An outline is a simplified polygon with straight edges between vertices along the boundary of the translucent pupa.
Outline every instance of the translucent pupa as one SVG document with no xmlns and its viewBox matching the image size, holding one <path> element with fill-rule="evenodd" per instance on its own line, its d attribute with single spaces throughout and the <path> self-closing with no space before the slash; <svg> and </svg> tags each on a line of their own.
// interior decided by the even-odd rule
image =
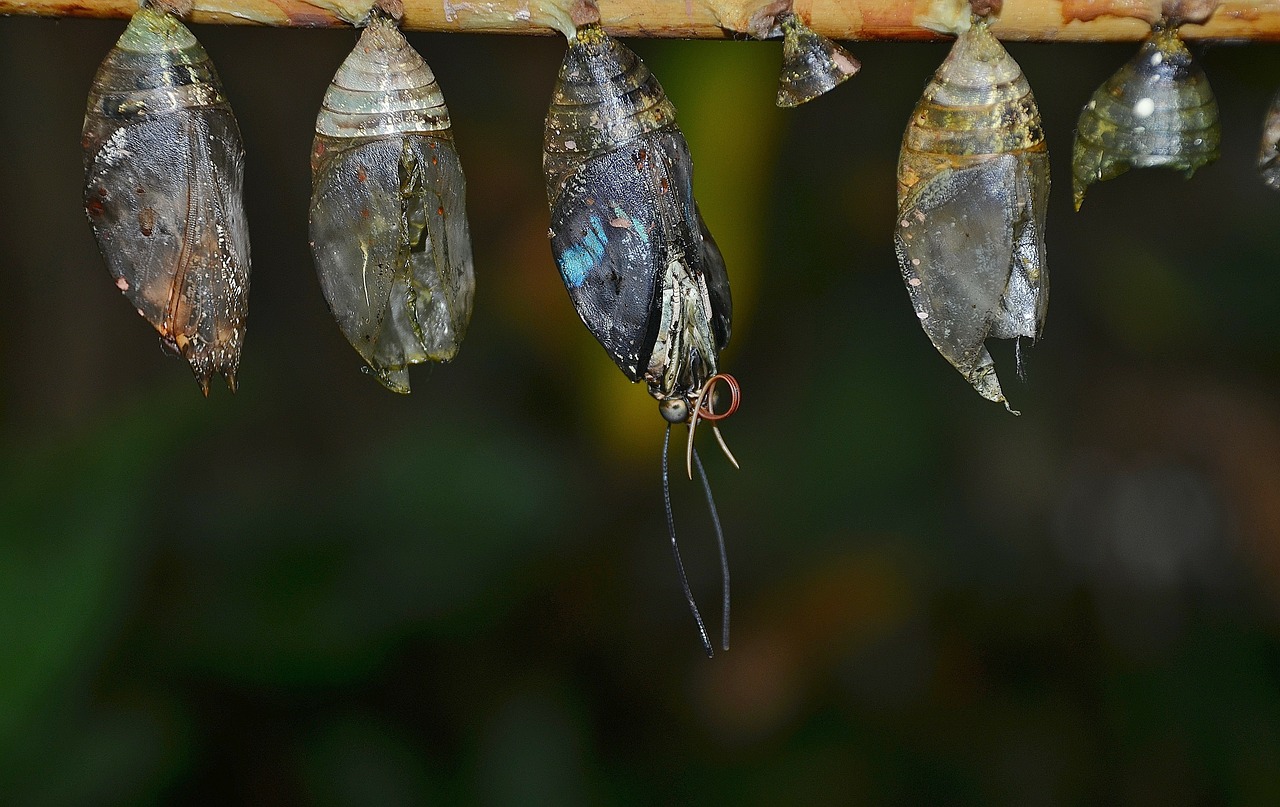
<svg viewBox="0 0 1280 807">
<path fill-rule="evenodd" d="M 1037 106 L 1021 69 L 990 32 L 985 18 L 978 18 L 961 34 L 921 96 L 905 134 L 898 167 L 898 216 L 894 246 L 916 316 L 935 347 L 985 399 L 1007 404 L 985 341 L 988 337 L 1038 339 L 1043 327 L 1049 288 L 1045 257 L 1044 226 L 1050 180 L 1048 156 Z"/>
<path fill-rule="evenodd" d="M 732 305 L 724 259 L 702 220 L 692 193 L 692 164 L 688 146 L 675 121 L 675 109 L 652 74 L 634 53 L 608 36 L 597 23 L 581 25 L 569 42 L 547 117 L 543 159 L 551 217 L 551 247 L 564 284 L 582 320 L 630 381 L 645 383 L 668 424 L 662 451 L 663 490 L 671 542 L 684 593 L 708 656 L 714 651 L 688 584 L 676 542 L 669 491 L 668 458 L 671 424 L 689 424 L 688 471 L 699 470 L 721 552 L 724 612 L 722 646 L 727 650 L 729 580 L 723 537 L 705 473 L 692 441 L 698 420 L 716 421 L 730 414 L 738 403 L 738 383 L 719 371 L 718 355 L 730 338 Z M 720 382 L 727 386 L 733 401 L 718 413 L 710 402 Z"/>
<path fill-rule="evenodd" d="M 1176 27 L 1163 22 L 1156 24 L 1136 55 L 1097 89 L 1079 116 L 1073 149 L 1072 178 L 1074 205 L 1079 211 L 1087 189 L 1092 183 L 1112 179 L 1133 168 L 1164 167 L 1184 172 L 1189 178 L 1197 169 L 1219 158 L 1220 131 L 1218 106 L 1206 76 L 1179 37 Z"/>
<path fill-rule="evenodd" d="M 778 16 L 777 21 L 782 30 L 784 39 L 783 59 L 776 102 L 778 107 L 794 107 L 818 97 L 852 77 L 860 68 L 860 63 L 846 50 L 831 40 L 813 31 L 794 13 L 786 12 Z"/>
<path fill-rule="evenodd" d="M 213 65 L 191 32 L 171 12 L 145 5 L 134 14 L 126 30 L 97 70 L 88 101 L 82 138 L 85 172 L 85 208 L 100 250 L 117 285 L 136 311 L 155 327 L 165 348 L 186 358 L 206 396 L 212 375 L 221 373 L 233 391 L 245 332 L 250 276 L 249 242 L 242 198 L 244 154 L 240 133 Z"/>
<path fill-rule="evenodd" d="M 1273 96 L 1265 121 L 1262 140 L 1258 161 L 1258 167 L 1264 182 L 1273 189 L 1280 190 L 1280 91 Z"/>
<path fill-rule="evenodd" d="M 312 159 L 313 189 L 310 211 L 311 246 L 322 289 L 341 330 L 383 385 L 396 392 L 409 393 L 408 366 L 428 361 L 445 362 L 455 357 L 471 315 L 474 290 L 472 251 L 465 208 L 465 181 L 453 141 L 449 115 L 439 86 L 430 68 L 399 31 L 396 18 L 376 5 L 354 50 L 339 68 L 326 93 L 317 120 Z"/>
</svg>

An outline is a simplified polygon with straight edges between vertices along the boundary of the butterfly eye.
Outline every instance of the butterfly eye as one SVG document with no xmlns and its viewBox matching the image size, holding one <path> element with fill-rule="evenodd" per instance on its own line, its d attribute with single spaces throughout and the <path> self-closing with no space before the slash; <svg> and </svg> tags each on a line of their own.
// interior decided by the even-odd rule
<svg viewBox="0 0 1280 807">
<path fill-rule="evenodd" d="M 776 104 L 780 107 L 794 107 L 818 97 L 852 77 L 860 68 L 860 63 L 846 50 L 831 40 L 814 32 L 795 13 L 787 12 L 777 17 L 784 36 L 783 63 L 781 68 Z"/>
<path fill-rule="evenodd" d="M 453 141 L 449 115 L 438 82 L 421 56 L 412 48 L 398 29 L 398 4 L 381 3 L 374 8 L 356 46 L 334 75 L 317 119 L 312 164 L 313 188 L 310 215 L 311 244 L 322 290 L 342 332 L 383 385 L 396 392 L 409 393 L 408 367 L 421 362 L 447 362 L 456 355 L 471 314 L 474 289 L 472 254 L 465 208 L 465 181 Z"/>
<path fill-rule="evenodd" d="M 668 423 L 674 424 L 683 423 L 689 419 L 690 411 L 689 403 L 686 399 L 678 397 L 663 398 L 659 403 L 659 412 Z"/>
<path fill-rule="evenodd" d="M 166 351 L 185 357 L 206 396 L 213 374 L 222 374 L 233 391 L 245 332 L 250 272 L 249 243 L 242 196 L 244 153 L 240 133 L 216 72 L 203 47 L 174 14 L 146 4 L 139 9 L 94 76 L 84 123 L 85 209 L 99 247 L 117 286 L 135 310 L 155 328 Z"/>
<path fill-rule="evenodd" d="M 1038 338 L 1043 324 L 1048 291 L 1043 234 L 1049 183 L 1049 162 L 1038 110 L 1022 70 L 990 32 L 986 18 L 978 18 L 961 33 L 915 107 L 903 141 L 898 170 L 898 216 L 894 246 L 917 319 L 936 348 L 983 397 L 1008 406 L 985 343 L 986 338 Z"/>
<path fill-rule="evenodd" d="M 1177 27 L 1162 20 L 1140 46 L 1138 53 L 1098 88 L 1080 114 L 1073 148 L 1072 179 L 1075 209 L 1079 210 L 1089 185 L 1117 177 L 1134 167 L 1164 167 L 1183 172 L 1190 177 L 1197 169 L 1219 158 L 1220 131 L 1218 105 L 1205 75 L 1180 38 Z"/>
</svg>

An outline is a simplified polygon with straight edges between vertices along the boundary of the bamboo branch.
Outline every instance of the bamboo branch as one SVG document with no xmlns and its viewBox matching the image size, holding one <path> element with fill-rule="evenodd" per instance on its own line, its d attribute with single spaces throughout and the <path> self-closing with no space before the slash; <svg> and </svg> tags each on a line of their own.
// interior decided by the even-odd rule
<svg viewBox="0 0 1280 807">
<path fill-rule="evenodd" d="M 1005 40 L 1052 41 L 1138 40 L 1150 30 L 1147 20 L 1159 14 L 1160 0 L 1007 0 L 993 32 Z M 740 37 L 751 28 L 752 15 L 768 4 L 768 0 L 599 0 L 602 23 L 613 34 L 629 37 L 721 38 Z M 924 25 L 940 5 L 954 0 L 795 0 L 795 11 L 818 32 L 837 39 L 866 40 L 925 40 L 942 38 Z M 552 18 L 556 0 L 404 0 L 403 28 L 412 30 L 522 34 L 553 34 L 557 26 Z M 249 24 L 287 27 L 332 27 L 349 25 L 360 0 L 195 0 L 191 21 L 196 23 Z M 1280 41 L 1280 0 L 1226 0 L 1205 24 L 1185 24 L 1181 31 L 1186 39 Z M 0 0 L 0 15 L 30 15 L 52 17 L 128 18 L 138 6 L 136 0 Z"/>
</svg>

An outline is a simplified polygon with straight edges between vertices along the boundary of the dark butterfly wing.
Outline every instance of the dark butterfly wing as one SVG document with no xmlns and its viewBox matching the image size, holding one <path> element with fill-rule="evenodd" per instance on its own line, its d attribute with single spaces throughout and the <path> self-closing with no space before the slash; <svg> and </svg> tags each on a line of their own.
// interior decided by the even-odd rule
<svg viewBox="0 0 1280 807">
<path fill-rule="evenodd" d="M 671 191 L 662 161 L 654 159 L 651 137 L 642 137 L 615 151 L 588 159 L 570 178 L 551 208 L 552 251 L 565 285 L 581 319 L 631 381 L 639 380 L 645 372 L 653 339 L 649 326 L 658 275 L 665 268 L 669 251 Z"/>
</svg>

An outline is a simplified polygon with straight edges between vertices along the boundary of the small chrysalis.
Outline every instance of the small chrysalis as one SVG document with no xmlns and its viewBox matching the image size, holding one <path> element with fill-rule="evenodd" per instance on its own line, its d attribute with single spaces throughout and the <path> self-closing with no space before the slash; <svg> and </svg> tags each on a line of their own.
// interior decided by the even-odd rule
<svg viewBox="0 0 1280 807">
<path fill-rule="evenodd" d="M 384 386 L 396 392 L 409 393 L 408 366 L 426 361 L 445 362 L 455 357 L 471 314 L 474 289 L 472 253 L 465 208 L 465 181 L 453 142 L 449 114 L 432 71 L 399 31 L 396 19 L 376 6 L 357 44 L 334 76 L 318 116 L 312 157 L 313 189 L 310 213 L 311 246 L 322 289 L 341 330 Z"/>
<path fill-rule="evenodd" d="M 978 18 L 960 35 L 917 104 L 905 134 L 898 167 L 898 216 L 894 246 L 917 318 L 936 348 L 984 398 L 1007 405 L 985 339 L 1040 337 L 1049 293 L 1043 227 L 1050 183 L 1048 155 L 1038 110 L 1023 72 L 989 30 L 986 18 Z"/>
<path fill-rule="evenodd" d="M 692 442 L 698 420 L 717 421 L 736 409 L 739 389 L 732 377 L 719 373 L 718 356 L 730 337 L 731 299 L 724 261 L 699 212 L 692 192 L 692 162 L 687 144 L 675 121 L 675 109 L 652 74 L 633 52 L 608 36 L 597 23 L 586 23 L 570 39 L 546 121 L 543 162 L 551 211 L 551 245 L 563 282 L 581 318 L 630 381 L 644 381 L 668 423 L 662 454 L 663 487 L 670 537 L 685 596 L 695 618 L 705 652 L 712 655 L 712 645 L 689 588 L 676 543 L 668 486 L 667 459 L 671 423 L 689 424 L 688 471 L 699 470 L 721 550 L 725 615 L 721 647 L 728 648 L 728 571 L 722 535 L 706 476 Z M 725 410 L 716 413 L 711 400 L 720 382 L 728 387 L 733 400 Z"/>
<path fill-rule="evenodd" d="M 779 15 L 777 21 L 783 32 L 784 40 L 783 59 L 776 102 L 778 107 L 794 107 L 818 97 L 852 77 L 860 68 L 860 63 L 846 50 L 831 40 L 814 32 L 795 13 L 787 12 Z"/>
<path fill-rule="evenodd" d="M 1156 24 L 1136 55 L 1097 89 L 1079 117 L 1073 150 L 1072 175 L 1074 206 L 1079 210 L 1089 184 L 1117 177 L 1133 167 L 1164 167 L 1185 172 L 1189 178 L 1197 169 L 1219 158 L 1220 129 L 1218 105 L 1205 75 L 1180 38 L 1176 27 L 1163 22 Z"/>
<path fill-rule="evenodd" d="M 206 396 L 213 373 L 222 373 L 233 392 L 245 330 L 250 276 L 249 242 L 242 198 L 244 153 L 240 133 L 212 62 L 189 30 L 170 12 L 144 3 L 98 69 L 89 97 L 82 138 L 85 170 L 85 208 L 101 252 L 117 284 L 134 309 L 157 329 L 164 347 L 186 358 Z"/>
<path fill-rule="evenodd" d="M 1258 161 L 1258 167 L 1264 182 L 1273 189 L 1280 190 L 1280 92 L 1277 92 L 1271 102 L 1264 125 L 1263 136 Z"/>
</svg>

